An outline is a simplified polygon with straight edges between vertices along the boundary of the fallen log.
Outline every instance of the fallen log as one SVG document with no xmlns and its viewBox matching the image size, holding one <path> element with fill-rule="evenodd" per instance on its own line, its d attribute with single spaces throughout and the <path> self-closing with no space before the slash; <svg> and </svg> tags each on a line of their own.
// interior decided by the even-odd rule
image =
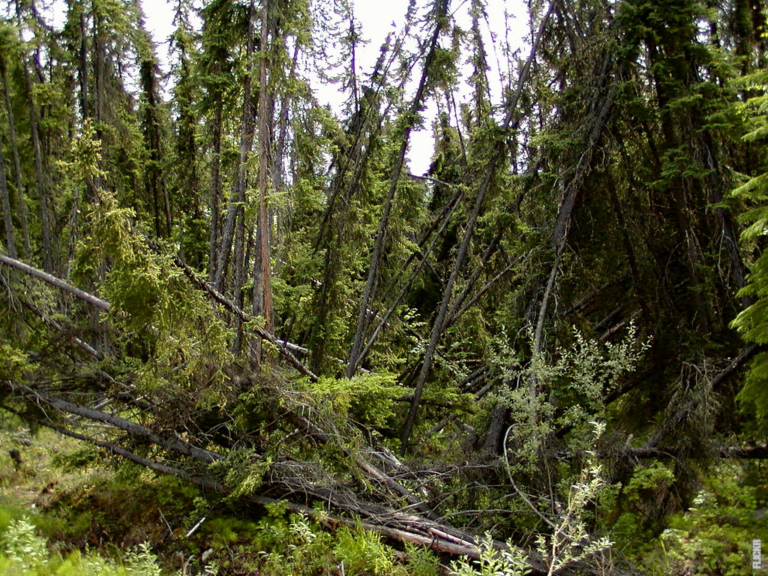
<svg viewBox="0 0 768 576">
<path fill-rule="evenodd" d="M 72 404 L 62 399 L 51 398 L 44 399 L 58 409 L 98 421 L 107 422 L 136 436 L 149 438 L 151 433 L 148 429 L 132 428 L 131 423 L 124 419 L 85 407 Z M 72 286 L 60 279 L 13 259 L 0 255 L 0 261 L 75 295 L 87 302 L 106 311 L 111 309 L 110 303 Z M 371 463 L 358 454 L 355 459 L 359 466 L 375 481 L 385 485 L 428 516 L 435 516 L 424 502 Z M 215 300 L 223 305 L 246 323 L 252 318 L 201 278 L 177 257 L 173 261 L 197 287 L 205 291 Z M 305 367 L 290 351 L 291 344 L 279 339 L 259 326 L 255 326 L 255 330 L 259 336 L 273 344 L 296 369 L 312 381 L 317 381 L 317 376 Z M 296 414 L 287 414 L 308 433 L 323 443 L 327 443 L 328 438 L 321 430 Z M 20 389 L 27 393 L 36 394 L 42 399 L 44 395 L 20 384 Z M 88 351 L 98 359 L 104 357 L 88 345 Z M 158 437 L 151 440 L 161 446 L 165 440 Z M 207 455 L 201 459 L 210 463 L 212 456 Z M 160 251 L 154 243 L 149 242 L 153 250 Z M 174 449 L 166 444 L 165 448 Z M 192 449 L 190 444 L 187 449 Z"/>
<path fill-rule="evenodd" d="M 302 512 L 328 526 L 360 526 L 398 542 L 422 545 L 441 553 L 479 559 L 478 540 L 475 536 L 459 529 L 401 510 L 363 500 L 348 491 L 316 485 L 294 478 L 272 480 L 265 488 L 279 492 L 280 499 L 261 494 L 244 497 L 244 501 L 262 505 L 281 502 L 291 511 Z M 29 401 L 46 404 L 59 410 L 103 423 L 177 454 L 186 456 L 203 463 L 208 463 L 222 459 L 223 455 L 195 446 L 181 438 L 158 434 L 135 422 L 67 401 L 20 384 L 12 386 L 5 384 Z M 114 443 L 84 435 L 54 423 L 50 418 L 46 420 L 36 419 L 37 423 L 79 440 L 91 443 L 111 453 L 153 470 L 158 473 L 171 475 L 214 491 L 229 494 L 232 490 L 215 477 L 202 475 L 144 457 Z M 547 565 L 535 552 L 523 550 L 532 575 L 547 574 Z M 593 575 L 610 573 L 619 576 L 626 573 L 619 570 L 608 572 L 582 564 L 564 569 L 560 573 Z M 319 512 L 306 504 L 322 501 L 338 513 Z M 508 549 L 507 545 L 498 541 L 491 541 L 494 547 L 501 550 Z M 7 405 L 0 405 L 2 409 L 21 415 L 19 411 Z M 350 514 L 352 518 L 339 516 L 338 512 Z M 296 499 L 306 501 L 302 505 Z"/>
<path fill-rule="evenodd" d="M 45 324 L 60 333 L 78 347 L 85 352 L 97 360 L 100 361 L 104 360 L 104 355 L 89 344 L 76 336 L 67 332 L 63 326 L 53 319 L 44 313 L 25 298 L 17 294 L 13 297 L 20 301 L 23 306 L 29 310 Z M 0 278 L 0 286 L 10 291 L 12 289 L 1 275 Z"/>
<path fill-rule="evenodd" d="M 111 310 L 110 302 L 82 290 L 52 275 L 0 253 L 0 263 L 16 269 L 41 280 L 57 288 L 65 291 L 106 312 Z M 291 353 L 291 348 L 304 353 L 305 349 L 279 339 L 269 332 L 257 325 L 253 325 L 253 329 L 259 337 L 271 343 L 283 357 L 303 375 L 309 378 L 313 383 L 319 378 Z M 246 323 L 253 318 L 246 314 L 224 296 L 218 292 L 178 258 L 174 257 L 175 263 L 193 283 L 197 287 L 209 293 L 213 299 L 223 305 Z M 156 244 L 149 242 L 151 249 L 160 252 Z"/>
<path fill-rule="evenodd" d="M 109 312 L 111 307 L 109 302 L 75 287 L 65 281 L 43 271 L 3 254 L 0 254 L 0 263 L 16 269 L 41 280 L 59 289 L 63 290 L 104 311 Z"/>
<path fill-rule="evenodd" d="M 399 483 L 369 461 L 365 459 L 361 453 L 351 455 L 360 468 L 374 480 L 386 486 L 402 497 L 412 506 L 419 511 L 425 514 L 427 518 L 435 519 L 436 515 L 424 502 Z M 323 444 L 327 444 L 330 440 L 329 436 L 317 426 L 307 419 L 293 411 L 285 409 L 282 414 L 293 423 L 301 428 L 311 437 Z"/>
<path fill-rule="evenodd" d="M 196 446 L 175 436 L 161 435 L 142 425 L 116 415 L 73 403 L 18 383 L 11 383 L 10 387 L 19 391 L 34 401 L 41 401 L 63 412 L 75 415 L 94 421 L 108 424 L 125 432 L 132 436 L 208 464 L 212 463 L 223 458 L 223 456 Z"/>
</svg>

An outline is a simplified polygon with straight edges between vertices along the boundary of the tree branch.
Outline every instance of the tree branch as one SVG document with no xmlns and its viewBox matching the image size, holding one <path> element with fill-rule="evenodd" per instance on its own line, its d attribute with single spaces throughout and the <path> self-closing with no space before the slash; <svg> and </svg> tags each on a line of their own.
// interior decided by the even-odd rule
<svg viewBox="0 0 768 576">
<path fill-rule="evenodd" d="M 0 263 L 14 268 L 43 281 L 51 285 L 74 295 L 84 301 L 104 311 L 109 312 L 111 307 L 110 303 L 104 300 L 77 288 L 66 282 L 50 274 L 3 254 L 0 254 Z"/>
</svg>

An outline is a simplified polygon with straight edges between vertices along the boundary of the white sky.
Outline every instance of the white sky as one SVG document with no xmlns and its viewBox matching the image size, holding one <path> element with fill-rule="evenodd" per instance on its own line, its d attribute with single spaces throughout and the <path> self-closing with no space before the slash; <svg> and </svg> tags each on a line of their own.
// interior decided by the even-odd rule
<svg viewBox="0 0 768 576">
<path fill-rule="evenodd" d="M 488 19 L 481 25 L 486 40 L 487 56 L 491 69 L 488 73 L 493 104 L 502 104 L 503 85 L 509 81 L 501 78 L 498 63 L 501 62 L 502 72 L 507 73 L 506 66 L 507 59 L 502 50 L 506 37 L 512 50 L 523 48 L 528 30 L 528 15 L 524 0 L 486 0 Z M 379 49 L 388 33 L 402 29 L 409 0 L 353 0 L 355 16 L 361 23 L 363 37 L 370 42 L 358 49 L 358 72 L 360 76 L 371 71 L 379 54 Z M 173 6 L 168 0 L 140 0 L 146 19 L 146 24 L 157 45 L 160 59 L 168 63 L 168 40 L 173 31 Z M 411 172 L 422 175 L 428 169 L 433 151 L 432 123 L 437 113 L 433 103 L 424 113 L 424 125 L 421 130 L 412 134 L 409 156 Z M 471 20 L 469 14 L 471 0 L 452 0 L 450 8 L 458 24 L 465 30 L 469 29 Z M 338 111 L 343 98 L 338 98 L 335 87 L 329 86 L 324 89 L 320 84 L 315 94 L 320 102 Z M 54 23 L 63 22 L 65 9 L 64 2 L 54 1 L 51 11 Z M 468 99 L 468 90 L 460 87 L 455 96 L 457 104 Z M 417 0 L 417 6 L 424 7 L 426 0 Z M 169 67 L 164 63 L 163 67 L 167 73 Z"/>
<path fill-rule="evenodd" d="M 489 72 L 492 96 L 495 103 L 500 104 L 503 89 L 497 62 L 507 62 L 501 47 L 507 37 L 513 50 L 525 45 L 524 38 L 528 32 L 527 9 L 523 0 L 487 0 L 488 21 L 483 23 L 489 62 L 492 68 Z M 371 72 L 379 53 L 379 49 L 388 33 L 402 29 L 409 0 L 354 0 L 354 14 L 361 24 L 363 37 L 370 42 L 358 49 L 358 75 Z M 167 41 L 173 30 L 173 8 L 167 0 L 142 0 L 142 7 L 146 17 L 146 24 L 158 45 L 161 57 L 167 62 L 168 58 L 164 52 L 167 46 Z M 428 170 L 434 148 L 432 132 L 432 123 L 436 115 L 436 107 L 432 103 L 424 113 L 425 122 L 422 129 L 412 134 L 408 157 L 413 174 L 423 174 Z M 459 25 L 466 30 L 470 27 L 469 8 L 471 4 L 469 0 L 452 0 L 451 9 Z M 335 97 L 337 93 L 334 87 L 330 86 L 324 89 L 320 86 L 315 95 L 322 104 L 330 104 L 333 109 L 338 109 L 342 99 Z M 457 103 L 468 98 L 468 91 L 458 90 Z M 419 6 L 425 4 L 424 0 L 417 2 Z"/>
</svg>

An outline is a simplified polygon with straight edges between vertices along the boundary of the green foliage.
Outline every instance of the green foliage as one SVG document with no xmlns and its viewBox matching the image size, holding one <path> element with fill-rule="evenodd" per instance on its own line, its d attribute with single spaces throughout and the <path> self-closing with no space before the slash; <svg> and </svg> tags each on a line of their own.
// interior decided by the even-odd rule
<svg viewBox="0 0 768 576">
<path fill-rule="evenodd" d="M 2 542 L 5 553 L 11 561 L 17 563 L 21 566 L 27 566 L 37 571 L 47 559 L 47 546 L 45 541 L 36 534 L 35 527 L 27 521 L 23 520 L 12 520 L 7 527 Z"/>
<path fill-rule="evenodd" d="M 648 491 L 658 491 L 670 485 L 674 482 L 675 478 L 674 474 L 670 468 L 661 462 L 656 461 L 646 465 L 637 465 L 632 476 L 623 491 L 628 502 L 642 502 L 648 500 Z"/>
<path fill-rule="evenodd" d="M 577 451 L 593 449 L 593 437 L 590 433 L 594 420 L 604 418 L 603 397 L 617 386 L 623 376 L 631 372 L 650 346 L 649 342 L 639 343 L 635 326 L 631 325 L 625 337 L 621 342 L 603 344 L 587 339 L 574 328 L 574 346 L 558 349 L 554 360 L 550 360 L 543 355 L 533 357 L 529 366 L 522 367 L 517 362 L 506 360 L 506 380 L 517 384 L 515 388 L 508 386 L 499 395 L 500 400 L 510 409 L 512 423 L 508 433 L 510 445 L 515 455 L 515 467 L 519 470 L 534 470 L 540 463 L 540 451 L 546 438 L 555 430 L 562 427 L 573 427 L 574 432 L 570 437 L 570 446 Z M 499 345 L 502 355 L 512 355 L 503 342 Z"/>
<path fill-rule="evenodd" d="M 259 569 L 264 575 L 277 576 L 284 574 L 306 575 L 330 573 L 335 562 L 331 553 L 332 539 L 328 533 L 317 530 L 317 526 L 313 525 L 304 514 L 286 516 L 285 511 L 279 507 L 272 507 L 269 517 L 260 521 L 253 542 L 255 547 L 259 552 Z"/>
<path fill-rule="evenodd" d="M 670 521 L 670 527 L 663 532 L 660 539 L 664 550 L 665 573 L 676 572 L 684 567 L 702 574 L 720 574 L 726 576 L 747 576 L 753 573 L 751 565 L 752 540 L 759 539 L 765 542 L 768 537 L 768 528 L 759 509 L 767 503 L 759 500 L 757 488 L 745 484 L 741 478 L 743 471 L 723 465 L 714 471 L 688 511 L 677 513 Z"/>
<path fill-rule="evenodd" d="M 63 174 L 81 184 L 87 183 L 92 185 L 97 178 L 105 177 L 107 173 L 100 167 L 102 160 L 102 145 L 96 134 L 96 130 L 91 119 L 86 119 L 83 124 L 80 136 L 72 141 L 69 160 L 60 160 L 58 164 Z"/>
<path fill-rule="evenodd" d="M 34 364 L 30 363 L 28 356 L 25 352 L 3 342 L 0 342 L 0 356 L 5 360 L 0 365 L 0 378 L 7 380 L 16 380 L 21 379 L 27 370 L 34 368 Z"/>
<path fill-rule="evenodd" d="M 225 477 L 225 483 L 232 489 L 230 497 L 234 500 L 246 495 L 252 494 L 261 486 L 264 474 L 269 470 L 270 462 L 254 452 L 247 450 L 234 450 L 229 452 L 225 460 L 217 461 L 210 465 L 210 470 Z"/>
<path fill-rule="evenodd" d="M 395 401 L 403 396 L 404 392 L 403 388 L 397 385 L 397 375 L 384 373 L 360 374 L 351 379 L 341 378 L 321 377 L 317 383 L 308 384 L 308 392 L 317 404 L 318 409 L 325 417 L 345 420 L 349 419 L 372 428 L 378 428 L 386 426 L 395 414 L 396 405 Z"/>
<path fill-rule="evenodd" d="M 106 260 L 111 264 L 101 284 L 102 293 L 111 304 L 110 316 L 113 322 L 124 329 L 123 344 L 128 356 L 128 369 L 137 372 L 137 383 L 149 390 L 168 385 L 183 386 L 220 383 L 224 380 L 218 369 L 229 360 L 229 333 L 199 290 L 193 288 L 168 255 L 152 253 L 133 221 L 134 211 L 119 206 L 113 194 L 101 189 L 99 203 L 91 208 L 88 215 L 88 233 L 79 245 L 75 269 L 79 277 L 87 277 Z"/>
<path fill-rule="evenodd" d="M 161 576 L 162 572 L 158 564 L 158 560 L 146 543 L 126 553 L 122 563 L 118 563 L 90 552 L 83 554 L 78 551 L 73 552 L 65 557 L 55 552 L 51 552 L 45 539 L 38 535 L 34 526 L 27 519 L 11 520 L 3 531 L 0 540 L 0 575 L 5 576 Z"/>
<path fill-rule="evenodd" d="M 259 523 L 253 543 L 260 552 L 259 572 L 270 576 L 295 575 L 336 574 L 340 571 L 349 575 L 373 574 L 379 576 L 435 576 L 438 572 L 438 560 L 428 551 L 413 547 L 408 549 L 408 558 L 405 566 L 397 562 L 390 548 L 383 543 L 379 534 L 358 527 L 354 529 L 340 528 L 334 535 L 322 530 L 303 513 L 287 515 L 280 506 L 270 508 L 270 515 Z"/>
<path fill-rule="evenodd" d="M 65 492 L 36 526 L 77 548 L 98 530 L 134 544 L 170 531 L 182 552 L 196 554 L 209 543 L 221 571 L 270 574 L 393 573 L 433 574 L 438 567 L 431 553 L 411 547 L 401 563 L 377 536 L 358 527 L 330 534 L 305 516 L 274 509 L 256 526 L 227 506 L 264 488 L 265 474 L 279 484 L 284 462 L 331 485 L 391 498 L 351 465 L 357 449 L 397 435 L 439 301 L 452 303 L 420 406 L 418 431 L 436 430 L 411 453 L 418 477 L 437 463 L 451 471 L 423 479 L 402 474 L 397 479 L 457 523 L 471 513 L 483 527 L 494 526 L 498 537 L 539 535 L 539 549 L 553 570 L 606 549 L 601 515 L 618 515 L 615 540 L 653 539 L 671 509 L 663 498 L 683 481 L 668 464 L 639 465 L 624 486 L 605 487 L 595 453 L 610 453 L 612 436 L 598 440 L 591 430 L 595 420 L 644 434 L 688 372 L 703 382 L 741 346 L 726 325 L 742 305 L 735 296 L 743 254 L 756 256 L 742 296 L 755 299 L 732 323 L 748 341 L 768 344 L 768 261 L 763 251 L 768 223 L 765 70 L 732 86 L 729 79 L 765 57 L 765 26 L 745 2 L 643 0 L 528 3 L 534 57 L 528 64 L 501 35 L 486 41 L 495 15 L 482 0 L 454 4 L 447 15 L 435 16 L 436 1 L 410 3 L 405 33 L 388 39 L 374 73 L 360 75 L 363 38 L 349 0 L 259 2 L 209 0 L 199 12 L 203 29 L 191 25 L 194 1 L 176 1 L 176 85 L 169 102 L 159 100 L 155 56 L 135 1 L 70 0 L 65 31 L 48 29 L 29 2 L 18 1 L 17 26 L 0 22 L 0 55 L 5 59 L 10 101 L 0 105 L 13 227 L 21 230 L 21 200 L 27 199 L 32 260 L 40 260 L 42 225 L 51 220 L 51 271 L 110 301 L 111 311 L 101 316 L 14 272 L 0 289 L 2 402 L 40 419 L 42 410 L 2 382 L 18 381 L 84 404 L 105 401 L 106 410 L 228 455 L 208 469 L 233 490 L 229 499 L 215 500 L 124 465 L 107 481 Z M 245 351 L 254 326 L 217 307 L 179 271 L 172 253 L 199 270 L 229 256 L 229 269 L 217 289 L 246 311 L 258 282 L 235 277 L 232 269 L 255 269 L 255 190 L 248 189 L 236 223 L 240 252 L 221 245 L 221 232 L 242 153 L 248 187 L 268 169 L 272 256 L 275 335 L 303 346 L 320 381 L 288 380 L 269 345 L 265 362 L 230 354 L 234 342 Z M 351 379 L 339 379 L 349 348 L 383 203 L 406 131 L 422 126 L 421 111 L 405 112 L 413 78 L 425 66 L 424 40 L 438 23 L 444 28 L 430 66 L 423 110 L 438 108 L 436 147 L 428 183 L 401 174 L 375 278 L 367 337 L 406 281 L 412 283 L 362 364 L 369 372 Z M 699 512 L 682 515 L 664 539 L 670 566 L 726 572 L 735 534 L 716 532 L 729 522 Z M 768 352 L 758 355 L 739 398 L 746 410 L 706 429 L 727 438 L 750 429 L 751 414 L 768 421 Z M 509 407 L 504 488 L 458 463 L 477 460 L 493 408 Z M 341 51 L 320 77 L 336 73 L 344 113 L 318 104 L 306 70 L 333 42 Z M 457 563 L 462 575 L 523 573 L 522 558 L 484 543 L 479 564 Z M 480 182 L 489 168 L 486 199 L 452 294 L 445 290 Z M 200 474 L 191 460 L 102 429 L 87 431 L 150 458 Z M 115 458 L 96 448 L 56 458 L 61 473 L 96 471 Z M 252 151 L 238 145 L 268 114 L 270 167 Z M 17 471 L 1 453 L 3 487 L 43 472 L 32 466 Z M 155 573 L 156 563 L 145 547 L 118 569 Z M 330 439 L 322 448 L 286 415 L 286 407 Z M 743 210 L 742 255 L 734 244 L 729 209 Z M 269 101 L 256 109 L 256 68 L 266 54 L 269 78 L 257 90 Z M 654 334 L 656 343 L 642 373 L 629 377 L 649 347 L 637 334 Z M 548 329 L 534 347 L 525 341 L 525 328 L 539 321 Z M 11 161 L 10 116 L 16 120 L 20 175 Z M 260 56 L 248 58 L 248 27 L 258 29 Z M 723 202 L 734 169 L 751 175 Z M 41 159 L 32 145 L 32 112 L 38 112 Z M 268 35 L 257 12 L 269 4 L 275 10 Z M 78 342 L 95 347 L 105 360 L 83 359 Z M 554 274 L 548 311 L 540 303 L 550 269 Z M 62 560 L 78 566 L 102 561 L 87 554 Z M 548 5 L 553 13 L 540 39 L 533 41 Z M 732 405 L 733 389 L 719 388 L 723 407 Z M 463 194 L 452 213 L 442 212 L 457 190 Z M 465 79 L 475 93 L 459 107 Z M 39 314 L 18 305 L 16 293 L 37 307 Z M 193 538 L 179 536 L 204 517 Z M 243 97 L 246 79 L 253 82 L 251 101 Z M 502 89 L 488 75 L 497 65 Z M 135 521 L 142 506 L 154 514 Z M 27 89 L 22 57 L 33 82 Z M 733 137 L 748 122 L 743 142 Z M 457 27 L 469 15 L 471 30 Z"/>
<path fill-rule="evenodd" d="M 376 576 L 391 576 L 405 575 L 406 571 L 400 567 L 396 568 L 394 557 L 390 548 L 382 544 L 381 535 L 373 531 L 368 531 L 359 526 L 354 530 L 347 528 L 342 528 L 337 532 L 334 550 L 335 554 L 344 565 L 351 575 L 356 574 L 371 573 Z"/>
<path fill-rule="evenodd" d="M 747 278 L 748 284 L 739 292 L 739 296 L 751 298 L 753 303 L 740 312 L 731 324 L 747 341 L 762 344 L 768 343 L 768 252 L 760 249 Z M 749 225 L 741 233 L 742 244 L 756 249 L 768 229 L 768 174 L 762 171 L 735 188 L 731 193 L 731 197 L 742 202 L 748 207 L 739 216 L 740 221 Z M 738 397 L 743 406 L 753 413 L 764 423 L 768 420 L 768 355 L 762 351 L 754 359 L 742 390 Z M 750 129 L 744 136 L 744 140 L 749 142 L 765 140 L 766 131 L 765 111 L 768 106 L 768 95 L 761 93 L 739 106 L 740 111 L 750 117 Z M 740 84 L 745 87 L 763 89 L 767 72 L 761 71 L 741 79 Z M 766 157 L 762 161 L 762 169 L 765 169 Z"/>
<path fill-rule="evenodd" d="M 440 564 L 438 559 L 427 547 L 415 545 L 410 543 L 405 543 L 405 551 L 407 559 L 407 566 L 408 574 L 412 576 L 434 576 L 440 573 Z"/>
<path fill-rule="evenodd" d="M 539 534 L 536 539 L 538 550 L 546 560 L 550 576 L 571 563 L 590 559 L 609 550 L 614 544 L 607 536 L 593 538 L 589 533 L 587 523 L 588 519 L 587 508 L 598 499 L 605 485 L 601 465 L 597 464 L 594 454 L 590 454 L 576 482 L 567 489 L 567 499 L 564 507 L 560 507 L 560 514 L 555 519 L 551 534 Z M 602 430 L 598 425 L 596 437 L 600 437 Z"/>
<path fill-rule="evenodd" d="M 480 560 L 477 564 L 465 559 L 455 560 L 451 562 L 451 569 L 459 576 L 525 576 L 532 571 L 527 563 L 525 553 L 520 549 L 513 546 L 511 542 L 508 543 L 508 548 L 504 550 L 495 549 L 491 535 L 488 533 L 478 548 Z"/>
</svg>

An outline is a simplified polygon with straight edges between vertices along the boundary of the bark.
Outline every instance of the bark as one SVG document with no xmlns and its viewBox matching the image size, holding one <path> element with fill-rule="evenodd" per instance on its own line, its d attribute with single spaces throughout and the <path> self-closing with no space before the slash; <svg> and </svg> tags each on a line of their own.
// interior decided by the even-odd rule
<svg viewBox="0 0 768 576">
<path fill-rule="evenodd" d="M 512 270 L 514 263 L 511 263 L 490 279 L 468 300 L 459 308 L 454 307 L 455 312 L 452 311 L 447 318 L 445 324 L 443 331 L 447 330 L 450 327 L 470 309 L 498 282 Z"/>
<path fill-rule="evenodd" d="M 8 88 L 6 63 L 3 55 L 0 53 L 0 80 L 2 84 L 3 96 L 7 117 L 15 180 L 16 192 L 16 197 L 22 231 L 24 258 L 29 260 L 31 256 L 31 250 L 28 226 L 26 203 L 22 178 L 22 174 L 15 127 L 15 122 L 12 105 Z"/>
<path fill-rule="evenodd" d="M 213 143 L 211 173 L 211 225 L 209 243 L 209 278 L 211 282 L 216 282 L 216 274 L 220 240 L 220 209 L 221 187 L 220 167 L 221 159 L 221 145 L 223 118 L 223 105 L 220 98 L 216 103 L 213 127 Z"/>
<path fill-rule="evenodd" d="M 3 216 L 5 232 L 6 248 L 9 256 L 15 259 L 16 255 L 15 236 L 11 208 L 9 192 L 6 178 L 4 157 L 2 149 L 2 144 L 0 141 L 0 198 L 2 202 Z"/>
<path fill-rule="evenodd" d="M 171 235 L 172 217 L 170 199 L 162 165 L 163 161 L 163 152 L 156 71 L 157 65 L 153 58 L 148 58 L 141 62 L 140 69 L 143 95 L 146 100 L 143 127 L 145 142 L 150 154 L 149 162 L 146 168 L 146 186 L 150 195 L 153 199 L 155 212 L 155 232 L 158 237 L 167 237 Z M 159 205 L 162 200 L 162 216 Z"/>
<path fill-rule="evenodd" d="M 125 418 L 99 410 L 76 404 L 21 384 L 12 384 L 11 387 L 18 389 L 21 393 L 34 401 L 42 401 L 59 410 L 97 422 L 108 424 L 127 433 L 133 437 L 144 441 L 149 442 L 207 464 L 223 459 L 223 456 L 198 447 L 173 435 L 161 435 L 150 429 Z"/>
<path fill-rule="evenodd" d="M 35 175 L 40 206 L 42 235 L 43 268 L 47 273 L 52 273 L 54 269 L 53 260 L 52 230 L 48 195 L 44 182 L 44 171 L 38 124 L 38 115 L 33 95 L 32 81 L 25 58 L 22 55 L 22 68 L 28 100 L 31 136 L 33 145 Z"/>
<path fill-rule="evenodd" d="M 34 423 L 46 427 L 63 435 L 89 443 L 102 448 L 114 455 L 120 456 L 128 460 L 162 474 L 170 475 L 218 492 L 226 493 L 227 491 L 223 484 L 211 478 L 198 476 L 181 469 L 172 467 L 140 456 L 115 444 L 99 440 L 73 431 L 58 425 L 49 420 L 33 419 Z M 8 406 L 0 405 L 0 408 L 24 418 L 21 413 Z"/>
<path fill-rule="evenodd" d="M 563 196 L 550 240 L 550 247 L 559 255 L 562 251 L 566 243 L 571 218 L 577 198 L 582 189 L 582 184 L 591 166 L 593 157 L 610 115 L 613 105 L 613 99 L 617 86 L 613 84 L 606 95 L 601 94 L 597 95 L 599 110 L 590 120 L 591 124 L 585 150 L 572 174 L 568 174 L 568 183 L 564 189 Z M 604 87 L 608 81 L 608 70 L 605 70 L 600 81 L 600 88 Z M 613 54 L 606 54 L 606 67 L 608 67 Z"/>
<path fill-rule="evenodd" d="M 350 352 L 347 368 L 347 378 L 352 378 L 356 371 L 368 327 L 368 310 L 375 293 L 374 285 L 379 273 L 391 210 L 404 163 L 412 129 L 416 124 L 426 92 L 427 85 L 435 55 L 439 37 L 443 29 L 450 0 L 437 0 L 435 6 L 437 12 L 436 17 L 436 24 L 430 41 L 428 54 L 425 60 L 420 81 L 415 95 L 407 113 L 406 124 L 397 160 L 390 179 L 389 189 L 385 202 L 371 257 L 371 262 L 358 316 L 357 325 Z"/>
<path fill-rule="evenodd" d="M 419 498 L 367 459 L 362 451 L 356 449 L 353 453 L 341 448 L 370 478 L 387 487 L 399 496 L 405 498 L 411 507 L 425 514 L 427 518 L 436 519 L 435 515 L 423 500 Z M 281 416 L 286 418 L 312 438 L 323 444 L 331 442 L 332 438 L 308 419 L 294 411 L 288 410 L 283 410 Z"/>
<path fill-rule="evenodd" d="M 53 286 L 70 293 L 84 301 L 106 312 L 110 312 L 110 303 L 102 299 L 77 288 L 66 282 L 48 273 L 28 265 L 22 262 L 4 255 L 0 254 L 0 263 L 17 269 L 27 274 L 37 278 Z"/>
<path fill-rule="evenodd" d="M 79 18 L 80 28 L 79 67 L 78 73 L 80 88 L 80 105 L 83 118 L 87 118 L 91 117 L 90 113 L 88 89 L 88 73 L 87 30 L 86 15 L 82 11 Z"/>
<path fill-rule="evenodd" d="M 496 170 L 504 155 L 504 147 L 498 146 L 487 166 L 472 210 L 466 223 L 464 236 L 460 245 L 452 271 L 443 294 L 442 300 L 432 327 L 430 338 L 417 382 L 409 411 L 401 436 L 401 444 L 403 453 L 408 450 L 410 437 L 423 391 L 440 336 L 442 332 L 452 293 L 468 250 L 485 197 Z M 512 127 L 524 86 L 528 81 L 532 64 L 536 56 L 539 44 L 550 18 L 554 11 L 556 0 L 553 0 L 542 21 L 529 55 L 519 77 L 516 90 L 508 105 L 502 129 L 505 133 Z"/>
<path fill-rule="evenodd" d="M 270 33 L 277 33 L 273 29 L 272 0 L 265 0 L 262 10 L 262 19 L 261 23 L 262 35 L 260 50 L 259 86 L 258 148 L 259 164 L 258 177 L 259 199 L 258 230 L 258 264 L 255 278 L 253 307 L 254 315 L 263 316 L 266 331 L 271 332 L 273 328 L 273 316 L 271 274 L 271 226 L 268 202 L 270 155 L 272 147 L 270 129 L 274 99 L 269 82 L 269 67 Z"/>
<path fill-rule="evenodd" d="M 39 309 L 31 304 L 26 298 L 16 293 L 15 298 L 19 300 L 23 306 L 28 309 L 46 325 L 52 328 L 60 333 L 85 352 L 94 358 L 99 361 L 104 360 L 104 356 L 89 344 L 68 331 L 58 322 L 44 313 Z M 5 282 L 4 278 L 0 275 L 0 285 L 10 292 L 10 286 Z"/>
<path fill-rule="evenodd" d="M 285 189 L 285 173 L 284 163 L 289 133 L 289 129 L 291 116 L 290 112 L 293 99 L 293 93 L 284 87 L 279 106 L 279 111 L 275 112 L 277 116 L 277 139 L 274 147 L 270 146 L 272 152 L 271 165 L 271 179 L 273 190 L 278 193 L 282 193 Z M 296 42 L 294 48 L 288 79 L 289 86 L 295 81 L 300 51 L 300 44 Z M 289 211 L 281 208 L 273 218 L 276 226 L 287 218 Z M 286 234 L 281 234 L 277 231 L 274 242 L 279 242 L 281 247 L 289 240 Z M 275 87 L 271 87 L 270 92 L 270 99 L 274 102 Z"/>
<path fill-rule="evenodd" d="M 246 239 L 245 212 L 242 206 L 238 211 L 234 247 L 233 294 L 233 299 L 236 305 L 242 309 L 244 300 L 243 290 L 243 286 L 245 282 L 245 269 L 247 254 L 245 253 L 250 252 L 250 247 L 246 247 Z M 233 344 L 233 352 L 237 357 L 240 354 L 242 345 L 242 333 L 243 327 L 240 320 L 236 318 L 236 327 L 237 335 Z"/>
<path fill-rule="evenodd" d="M 379 111 L 377 105 L 380 93 L 388 86 L 390 69 L 398 52 L 402 46 L 402 40 L 398 38 L 393 49 L 389 51 L 391 35 L 388 35 L 381 49 L 381 55 L 377 60 L 371 75 L 373 87 L 369 90 L 363 90 L 362 102 L 368 101 L 368 106 L 364 108 L 361 106 L 351 120 L 349 133 L 354 134 L 353 144 L 339 163 L 338 175 L 335 179 L 330 198 L 323 216 L 313 248 L 315 253 L 331 242 L 324 242 L 334 212 L 334 208 L 344 186 L 344 182 L 351 165 L 355 167 L 345 192 L 344 198 L 349 201 L 357 192 L 369 158 L 373 143 L 382 131 L 384 119 L 388 116 L 391 103 L 377 117 L 374 125 L 371 116 Z M 406 21 L 403 36 L 407 35 L 411 22 L 412 13 L 406 14 Z M 385 62 L 385 55 L 391 51 L 389 61 Z M 402 81 L 397 88 L 404 89 Z M 369 139 L 364 139 L 367 133 Z"/>
</svg>

